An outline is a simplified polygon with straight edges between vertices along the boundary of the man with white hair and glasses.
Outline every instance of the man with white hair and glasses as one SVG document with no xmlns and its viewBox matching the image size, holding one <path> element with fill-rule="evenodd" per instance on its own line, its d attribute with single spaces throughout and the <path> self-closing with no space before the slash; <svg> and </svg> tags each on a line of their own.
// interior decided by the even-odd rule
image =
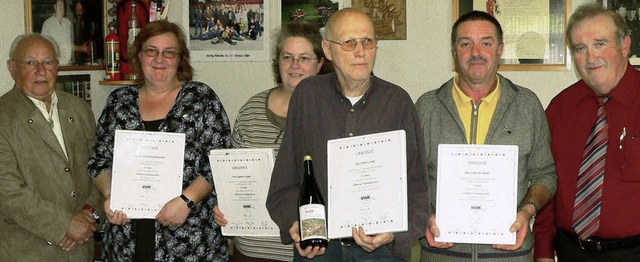
<svg viewBox="0 0 640 262">
<path fill-rule="evenodd" d="M 290 102 L 285 132 L 273 172 L 267 202 L 267 207 L 273 220 L 278 224 L 283 243 L 295 243 L 295 261 L 305 261 L 309 259 L 317 261 L 404 261 L 410 257 L 410 244 L 421 237 L 424 232 L 429 212 L 426 181 L 424 149 L 418 117 L 410 97 L 402 88 L 372 75 L 377 49 L 377 42 L 372 21 L 367 15 L 358 9 L 348 8 L 336 12 L 329 20 L 324 32 L 323 49 L 326 56 L 334 65 L 335 73 L 315 76 L 304 79 L 293 92 Z M 352 237 L 331 240 L 326 248 L 312 247 L 300 248 L 297 200 L 303 173 L 302 159 L 307 153 L 313 157 L 316 180 L 326 204 L 327 190 L 327 140 L 397 130 L 406 131 L 407 160 L 408 232 L 384 233 L 373 235 L 366 235 L 364 227 L 352 228 Z"/>
<path fill-rule="evenodd" d="M 48 36 L 31 34 L 18 36 L 11 46 L 7 67 L 15 83 L 14 88 L 0 97 L 0 174 L 0 257 L 0 261 L 91 261 L 93 257 L 93 235 L 97 227 L 94 214 L 101 205 L 98 195 L 87 173 L 87 165 L 95 133 L 95 123 L 93 115 L 86 102 L 71 94 L 55 90 L 57 77 L 59 52 L 56 43 Z"/>
</svg>

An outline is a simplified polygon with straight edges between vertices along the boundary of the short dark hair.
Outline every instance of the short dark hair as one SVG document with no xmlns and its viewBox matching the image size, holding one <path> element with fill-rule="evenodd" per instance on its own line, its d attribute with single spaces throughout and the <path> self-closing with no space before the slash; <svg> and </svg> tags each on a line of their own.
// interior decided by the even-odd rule
<svg viewBox="0 0 640 262">
<path fill-rule="evenodd" d="M 326 73 L 332 71 L 332 64 L 325 56 L 321 45 L 322 39 L 319 27 L 301 19 L 281 27 L 281 29 L 276 38 L 275 50 L 274 51 L 272 63 L 272 69 L 276 83 L 281 84 L 282 80 L 279 70 L 279 63 L 280 65 L 279 57 L 283 50 L 285 41 L 291 37 L 300 37 L 305 39 L 310 42 L 313 47 L 313 51 L 320 62 L 320 59 L 325 60 L 319 73 Z"/>
<path fill-rule="evenodd" d="M 153 37 L 167 33 L 172 33 L 176 36 L 178 44 L 177 49 L 178 53 L 178 57 L 180 60 L 177 70 L 177 78 L 181 81 L 191 81 L 193 77 L 193 69 L 190 63 L 190 53 L 187 46 L 185 35 L 181 27 L 174 23 L 163 20 L 157 20 L 147 24 L 146 26 L 142 28 L 136 37 L 131 47 L 128 51 L 128 59 L 134 69 L 138 72 L 142 71 L 141 63 L 138 56 L 142 50 L 142 45 L 148 40 Z"/>
<path fill-rule="evenodd" d="M 500 24 L 496 18 L 486 12 L 474 10 L 463 15 L 454 23 L 451 34 L 451 46 L 454 46 L 456 41 L 457 35 L 457 30 L 460 24 L 470 21 L 487 21 L 493 24 L 495 28 L 498 35 L 498 44 L 503 44 L 503 36 L 504 34 Z"/>
<path fill-rule="evenodd" d="M 605 8 L 600 4 L 583 4 L 578 7 L 573 13 L 570 18 L 567 27 L 565 37 L 566 42 L 572 50 L 573 45 L 571 35 L 576 26 L 583 21 L 589 18 L 592 18 L 601 15 L 603 15 L 611 18 L 614 23 L 616 27 L 615 37 L 618 45 L 622 44 L 624 37 L 630 35 L 630 31 L 628 26 L 620 15 L 613 11 Z"/>
</svg>

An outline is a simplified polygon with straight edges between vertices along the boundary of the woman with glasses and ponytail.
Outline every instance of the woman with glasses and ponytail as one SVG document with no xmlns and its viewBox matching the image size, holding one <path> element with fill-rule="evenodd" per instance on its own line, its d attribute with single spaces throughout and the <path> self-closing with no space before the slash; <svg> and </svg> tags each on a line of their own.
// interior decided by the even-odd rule
<svg viewBox="0 0 640 262">
<path fill-rule="evenodd" d="M 192 81 L 193 72 L 183 30 L 177 25 L 163 20 L 148 23 L 139 33 L 129 51 L 129 59 L 135 70 L 142 73 L 144 81 L 141 85 L 128 86 L 117 89 L 110 94 L 98 123 L 96 139 L 89 163 L 89 173 L 99 191 L 105 198 L 104 206 L 107 218 L 103 243 L 103 261 L 228 261 L 226 238 L 222 236 L 219 226 L 214 223 L 211 208 L 218 202 L 213 192 L 213 182 L 208 157 L 209 150 L 231 147 L 231 132 L 228 118 L 220 100 L 212 88 L 203 83 Z M 154 219 L 129 219 L 123 211 L 109 209 L 112 189 L 111 172 L 114 156 L 114 138 L 116 130 L 130 130 L 185 133 L 185 138 L 182 195 L 177 195 L 165 204 Z"/>
<path fill-rule="evenodd" d="M 298 83 L 308 77 L 331 71 L 331 63 L 325 59 L 321 44 L 322 39 L 318 26 L 299 20 L 293 23 L 283 26 L 278 34 L 273 55 L 272 69 L 277 86 L 261 92 L 250 98 L 241 108 L 235 123 L 232 135 L 232 143 L 234 148 L 271 148 L 278 149 L 282 140 L 288 112 L 289 100 Z M 283 245 L 279 237 L 234 237 L 234 250 L 231 261 L 293 261 L 293 245 Z M 215 221 L 222 226 L 228 224 L 221 209 L 214 207 Z M 253 246 L 266 246 L 273 247 L 267 252 L 257 252 Z"/>
</svg>

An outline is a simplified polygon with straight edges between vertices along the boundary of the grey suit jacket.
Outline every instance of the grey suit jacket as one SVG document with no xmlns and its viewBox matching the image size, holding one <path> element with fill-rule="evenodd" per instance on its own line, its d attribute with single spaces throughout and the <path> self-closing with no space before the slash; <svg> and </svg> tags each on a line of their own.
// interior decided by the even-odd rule
<svg viewBox="0 0 640 262">
<path fill-rule="evenodd" d="M 0 261 L 92 261 L 93 253 L 93 241 L 68 252 L 62 250 L 58 245 L 65 235 L 74 213 L 81 211 L 85 204 L 89 204 L 97 208 L 101 206 L 99 196 L 87 173 L 87 164 L 95 134 L 95 123 L 92 112 L 84 101 L 72 95 L 57 90 L 59 117 L 68 157 L 67 161 L 61 147 L 43 115 L 18 87 L 15 87 L 0 98 L 0 233 Z"/>
</svg>

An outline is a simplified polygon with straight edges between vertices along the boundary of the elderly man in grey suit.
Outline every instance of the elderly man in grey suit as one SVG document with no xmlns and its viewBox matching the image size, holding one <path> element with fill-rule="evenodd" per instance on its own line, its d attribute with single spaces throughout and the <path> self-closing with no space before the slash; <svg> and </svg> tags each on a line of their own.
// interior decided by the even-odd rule
<svg viewBox="0 0 640 262">
<path fill-rule="evenodd" d="M 48 37 L 35 34 L 17 36 L 11 46 L 7 67 L 15 83 L 14 88 L 0 97 L 0 235 L 0 261 L 91 261 L 93 257 L 93 235 L 97 226 L 93 217 L 94 207 L 99 207 L 99 197 L 88 176 L 86 167 L 95 133 L 95 122 L 91 111 L 86 103 L 73 95 L 55 90 L 58 68 L 59 49 L 54 41 Z"/>
</svg>

